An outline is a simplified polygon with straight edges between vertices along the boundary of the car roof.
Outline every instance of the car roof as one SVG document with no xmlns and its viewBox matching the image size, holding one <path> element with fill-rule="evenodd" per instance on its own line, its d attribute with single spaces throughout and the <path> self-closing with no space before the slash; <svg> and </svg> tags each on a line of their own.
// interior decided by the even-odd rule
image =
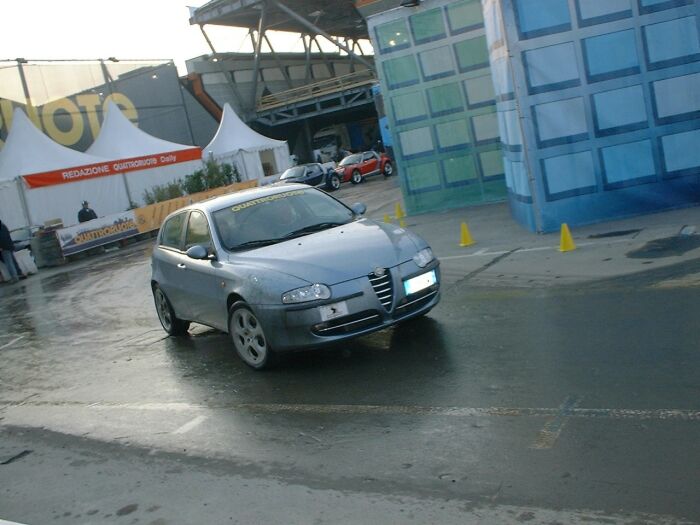
<svg viewBox="0 0 700 525">
<path fill-rule="evenodd" d="M 306 184 L 288 183 L 283 185 L 270 185 L 243 190 L 194 203 L 178 210 L 172 214 L 184 211 L 193 210 L 202 210 L 208 213 L 251 200 L 267 196 L 301 189 L 306 190 L 313 189 Z"/>
</svg>

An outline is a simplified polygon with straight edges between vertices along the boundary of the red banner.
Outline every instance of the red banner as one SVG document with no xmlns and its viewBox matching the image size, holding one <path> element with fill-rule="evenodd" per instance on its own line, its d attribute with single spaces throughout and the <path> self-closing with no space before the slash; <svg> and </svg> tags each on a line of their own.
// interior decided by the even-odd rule
<svg viewBox="0 0 700 525">
<path fill-rule="evenodd" d="M 189 148 L 191 149 L 180 150 L 157 154 L 111 161 L 22 176 L 29 188 L 37 188 L 85 180 L 122 173 L 147 169 L 201 159 L 201 148 Z"/>
</svg>

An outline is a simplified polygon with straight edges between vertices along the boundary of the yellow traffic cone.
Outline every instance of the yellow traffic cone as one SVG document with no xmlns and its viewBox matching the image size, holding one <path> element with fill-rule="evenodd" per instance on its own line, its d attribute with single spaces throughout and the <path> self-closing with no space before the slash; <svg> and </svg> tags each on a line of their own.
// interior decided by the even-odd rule
<svg viewBox="0 0 700 525">
<path fill-rule="evenodd" d="M 405 217 L 406 216 L 403 210 L 402 209 L 400 202 L 397 202 L 395 206 L 395 216 L 397 219 L 401 219 Z"/>
<path fill-rule="evenodd" d="M 464 221 L 461 225 L 461 237 L 459 247 L 467 247 L 476 244 L 472 237 L 467 225 Z"/>
<path fill-rule="evenodd" d="M 391 218 L 388 214 L 384 214 L 383 222 L 386 223 L 392 223 Z"/>
<path fill-rule="evenodd" d="M 404 219 L 405 218 L 400 218 L 399 221 L 399 226 L 402 228 L 406 228 L 406 223 Z"/>
<path fill-rule="evenodd" d="M 576 250 L 576 246 L 574 242 L 568 226 L 565 222 L 561 226 L 560 245 L 559 252 L 566 252 Z"/>
</svg>

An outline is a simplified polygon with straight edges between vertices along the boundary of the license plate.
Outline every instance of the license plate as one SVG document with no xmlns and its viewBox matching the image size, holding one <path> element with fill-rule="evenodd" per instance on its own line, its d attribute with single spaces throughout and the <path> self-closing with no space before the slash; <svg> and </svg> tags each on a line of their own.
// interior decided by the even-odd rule
<svg viewBox="0 0 700 525">
<path fill-rule="evenodd" d="M 411 295 L 427 288 L 433 285 L 437 282 L 437 278 L 434 270 L 404 281 L 404 289 L 406 295 Z"/>
<path fill-rule="evenodd" d="M 328 321 L 340 317 L 347 315 L 349 313 L 346 301 L 341 301 L 341 302 L 330 304 L 319 307 L 321 315 L 322 321 Z"/>
</svg>

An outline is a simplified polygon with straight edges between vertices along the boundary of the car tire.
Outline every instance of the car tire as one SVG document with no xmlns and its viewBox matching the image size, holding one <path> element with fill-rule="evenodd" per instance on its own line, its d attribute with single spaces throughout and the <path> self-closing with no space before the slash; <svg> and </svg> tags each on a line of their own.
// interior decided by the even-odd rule
<svg viewBox="0 0 700 525">
<path fill-rule="evenodd" d="M 237 301 L 230 307 L 228 326 L 231 339 L 237 353 L 245 364 L 256 370 L 261 370 L 271 365 L 273 361 L 273 352 L 265 336 L 262 325 L 249 305 L 243 301 Z"/>
<path fill-rule="evenodd" d="M 352 184 L 358 184 L 362 182 L 362 176 L 359 170 L 354 170 L 352 173 L 351 178 L 350 180 Z"/>
<path fill-rule="evenodd" d="M 384 166 L 383 171 L 383 173 L 384 177 L 388 177 L 394 174 L 392 163 L 387 161 Z"/>
<path fill-rule="evenodd" d="M 336 172 L 329 175 L 326 184 L 326 189 L 330 191 L 335 191 L 339 189 L 341 185 L 341 181 L 339 176 Z"/>
<path fill-rule="evenodd" d="M 190 325 L 190 321 L 184 320 L 177 318 L 170 302 L 166 295 L 158 285 L 154 285 L 153 292 L 156 309 L 160 322 L 164 330 L 171 336 L 182 336 L 186 334 Z"/>
</svg>

